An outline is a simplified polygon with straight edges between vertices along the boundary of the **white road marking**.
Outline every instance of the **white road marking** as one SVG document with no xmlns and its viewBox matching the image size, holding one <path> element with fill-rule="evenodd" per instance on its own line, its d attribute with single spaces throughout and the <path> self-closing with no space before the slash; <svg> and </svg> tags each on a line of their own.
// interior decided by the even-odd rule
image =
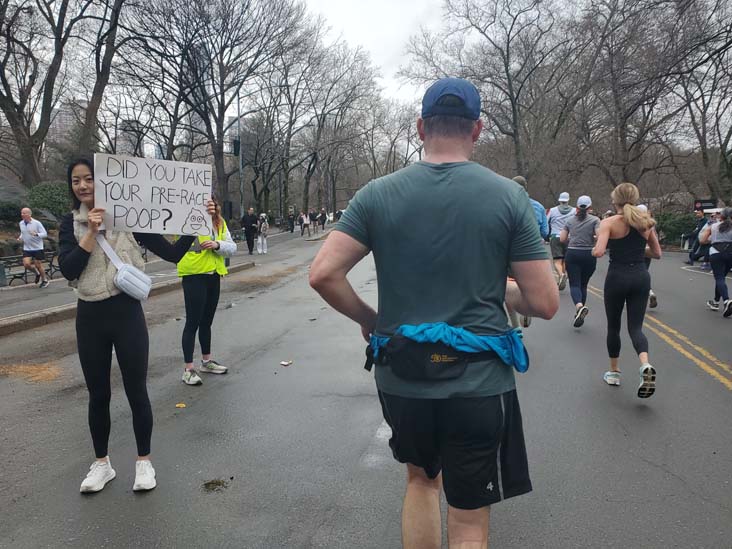
<svg viewBox="0 0 732 549">
<path fill-rule="evenodd" d="M 388 442 L 392 435 L 391 429 L 384 420 L 380 425 L 367 449 L 361 457 L 359 461 L 359 466 L 367 468 L 379 468 L 393 461 L 392 454 Z"/>
</svg>

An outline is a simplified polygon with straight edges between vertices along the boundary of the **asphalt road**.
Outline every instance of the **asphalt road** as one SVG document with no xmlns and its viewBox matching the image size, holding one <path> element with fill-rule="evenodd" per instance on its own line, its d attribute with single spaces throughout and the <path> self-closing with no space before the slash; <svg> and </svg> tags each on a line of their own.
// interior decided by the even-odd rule
<svg viewBox="0 0 732 549">
<path fill-rule="evenodd" d="M 134 444 L 129 411 L 115 371 L 113 390 L 111 457 L 118 477 L 96 496 L 81 496 L 77 489 L 93 457 L 86 421 L 86 394 L 75 353 L 72 322 L 0 339 L 0 464 L 0 547 L 100 547 L 399 548 L 399 517 L 403 485 L 403 467 L 392 461 L 372 379 L 362 368 L 363 347 L 358 328 L 325 306 L 307 285 L 307 266 L 319 244 L 298 241 L 285 244 L 264 264 L 226 279 L 215 326 L 214 349 L 218 359 L 232 368 L 227 376 L 206 377 L 201 388 L 180 383 L 182 296 L 177 292 L 155 298 L 146 305 L 151 335 L 150 392 L 156 418 L 152 453 L 160 485 L 149 494 L 133 494 Z M 732 392 L 729 335 L 732 322 L 703 308 L 712 288 L 712 277 L 682 269 L 681 256 L 673 255 L 654 263 L 651 270 L 660 305 L 647 319 L 652 361 L 659 372 L 657 394 L 644 402 L 636 397 L 637 363 L 625 334 L 622 354 L 623 384 L 617 389 L 603 384 L 605 324 L 600 297 L 590 297 L 591 312 L 582 330 L 571 328 L 571 300 L 565 290 L 558 316 L 550 322 L 537 321 L 525 332 L 533 366 L 518 379 L 534 492 L 494 506 L 490 546 L 518 548 L 732 548 L 732 432 L 729 427 Z M 374 304 L 377 298 L 374 267 L 367 259 L 350 276 L 359 293 Z M 601 295 L 603 269 L 592 279 L 593 293 Z M 290 367 L 279 366 L 281 360 L 294 360 Z"/>
</svg>

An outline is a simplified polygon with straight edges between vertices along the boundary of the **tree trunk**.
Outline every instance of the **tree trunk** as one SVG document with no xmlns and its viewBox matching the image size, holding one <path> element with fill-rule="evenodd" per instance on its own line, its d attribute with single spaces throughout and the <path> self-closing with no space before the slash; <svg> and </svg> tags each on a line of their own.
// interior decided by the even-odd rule
<svg viewBox="0 0 732 549">
<path fill-rule="evenodd" d="M 309 210 L 309 200 L 310 182 L 313 174 L 318 164 L 319 159 L 318 152 L 313 152 L 305 175 L 304 181 L 304 185 L 302 203 L 302 211 L 306 214 Z"/>
</svg>

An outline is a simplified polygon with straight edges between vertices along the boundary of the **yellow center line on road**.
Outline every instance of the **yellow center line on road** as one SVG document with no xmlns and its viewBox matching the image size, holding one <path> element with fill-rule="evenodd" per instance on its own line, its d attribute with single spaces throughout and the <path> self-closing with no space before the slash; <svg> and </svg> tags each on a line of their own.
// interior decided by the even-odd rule
<svg viewBox="0 0 732 549">
<path fill-rule="evenodd" d="M 650 330 L 671 347 L 705 372 L 724 385 L 728 390 L 732 391 L 732 380 L 727 377 L 721 372 L 714 368 L 714 366 L 728 373 L 732 374 L 732 368 L 723 362 L 711 353 L 702 347 L 696 344 L 683 334 L 652 316 L 646 316 L 646 321 L 643 326 Z M 588 286 L 588 290 L 591 294 L 600 299 L 604 299 L 604 292 L 601 290 L 592 286 Z M 695 351 L 709 362 L 706 362 L 694 355 L 681 344 L 683 343 Z"/>
</svg>

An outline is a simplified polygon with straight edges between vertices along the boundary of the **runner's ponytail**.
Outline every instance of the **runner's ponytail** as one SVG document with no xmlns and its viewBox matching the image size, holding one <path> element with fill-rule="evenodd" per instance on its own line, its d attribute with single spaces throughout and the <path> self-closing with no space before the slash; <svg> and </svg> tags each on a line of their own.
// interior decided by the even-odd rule
<svg viewBox="0 0 732 549">
<path fill-rule="evenodd" d="M 630 226 L 641 232 L 643 232 L 655 226 L 656 222 L 647 212 L 644 212 L 636 206 L 639 199 L 639 192 L 637 187 L 631 183 L 620 183 L 613 191 L 611 195 L 613 202 L 617 207 L 621 207 L 624 220 Z"/>
</svg>

